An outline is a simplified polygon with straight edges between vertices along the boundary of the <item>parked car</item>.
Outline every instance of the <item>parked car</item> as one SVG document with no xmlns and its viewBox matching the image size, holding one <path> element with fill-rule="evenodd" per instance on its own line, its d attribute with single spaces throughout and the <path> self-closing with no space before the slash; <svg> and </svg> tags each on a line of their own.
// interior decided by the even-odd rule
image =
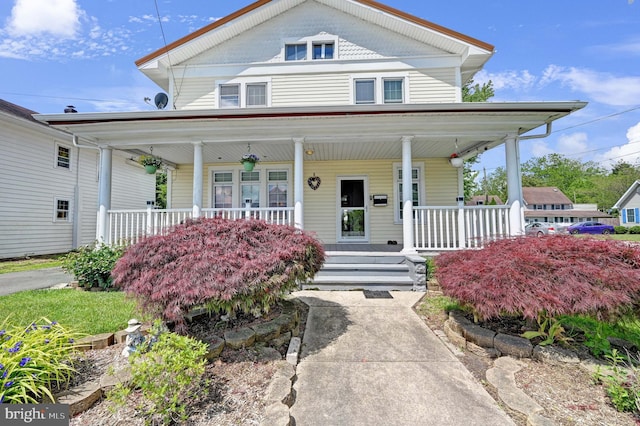
<svg viewBox="0 0 640 426">
<path fill-rule="evenodd" d="M 570 226 L 567 229 L 569 233 L 574 234 L 614 234 L 614 226 L 592 221 L 588 221 L 586 222 L 580 222 Z"/>
<path fill-rule="evenodd" d="M 525 234 L 529 236 L 536 236 L 551 235 L 556 233 L 557 231 L 556 225 L 552 223 L 540 222 L 533 222 L 525 225 Z"/>
</svg>

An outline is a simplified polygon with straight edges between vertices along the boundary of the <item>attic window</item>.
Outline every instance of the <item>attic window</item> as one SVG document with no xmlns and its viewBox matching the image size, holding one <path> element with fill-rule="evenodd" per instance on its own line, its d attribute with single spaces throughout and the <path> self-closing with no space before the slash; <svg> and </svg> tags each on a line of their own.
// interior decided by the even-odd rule
<svg viewBox="0 0 640 426">
<path fill-rule="evenodd" d="M 240 106 L 239 102 L 240 98 L 239 89 L 240 89 L 238 84 L 231 85 L 220 85 L 220 107 L 225 108 L 239 107 Z"/>
<path fill-rule="evenodd" d="M 301 44 L 289 44 L 285 45 L 285 61 L 292 61 L 305 60 L 307 56 L 307 43 Z"/>
<path fill-rule="evenodd" d="M 313 43 L 313 60 L 329 59 L 333 59 L 334 51 L 334 42 L 328 43 Z"/>
<path fill-rule="evenodd" d="M 57 167 L 61 168 L 70 169 L 70 155 L 71 151 L 68 147 L 61 145 L 57 145 L 56 159 L 56 163 Z"/>
</svg>

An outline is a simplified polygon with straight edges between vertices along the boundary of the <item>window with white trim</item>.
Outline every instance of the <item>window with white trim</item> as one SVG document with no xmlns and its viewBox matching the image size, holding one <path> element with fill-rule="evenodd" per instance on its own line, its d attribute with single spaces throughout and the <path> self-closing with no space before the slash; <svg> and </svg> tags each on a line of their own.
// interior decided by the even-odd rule
<svg viewBox="0 0 640 426">
<path fill-rule="evenodd" d="M 225 171 L 223 172 L 213 172 L 214 188 L 214 199 L 213 208 L 233 208 L 233 172 L 229 171 Z"/>
<path fill-rule="evenodd" d="M 71 149 L 65 145 L 56 144 L 56 167 L 70 169 L 71 161 Z"/>
<path fill-rule="evenodd" d="M 297 61 L 306 60 L 307 44 L 305 41 L 305 43 L 285 44 L 285 61 Z"/>
<path fill-rule="evenodd" d="M 356 104 L 388 104 L 395 103 L 400 104 L 409 102 L 407 92 L 405 80 L 405 76 L 362 76 L 353 78 L 353 102 Z"/>
<path fill-rule="evenodd" d="M 219 102 L 220 108 L 236 108 L 240 107 L 240 84 L 224 84 L 220 86 L 220 91 Z"/>
<path fill-rule="evenodd" d="M 60 199 L 56 198 L 54 208 L 55 208 L 54 221 L 59 222 L 68 222 L 70 218 L 70 201 L 66 199 Z"/>
<path fill-rule="evenodd" d="M 268 171 L 268 181 L 267 185 L 268 203 L 268 207 L 286 207 L 288 203 L 288 172 L 285 170 L 276 170 L 272 171 Z"/>
<path fill-rule="evenodd" d="M 383 89 L 384 103 L 404 103 L 404 91 L 403 87 L 404 79 L 402 78 L 383 78 Z"/>
<path fill-rule="evenodd" d="M 246 107 L 257 106 L 267 106 L 267 87 L 266 83 L 252 83 L 246 85 Z"/>
<path fill-rule="evenodd" d="M 355 79 L 355 104 L 376 104 L 375 91 L 375 79 Z"/>
<path fill-rule="evenodd" d="M 636 223 L 638 218 L 635 217 L 635 209 L 631 208 L 627 209 L 626 210 L 626 215 L 627 223 Z"/>
<path fill-rule="evenodd" d="M 255 208 L 260 207 L 260 171 L 255 170 L 253 171 L 241 171 L 240 179 L 241 195 L 241 206 L 245 207 L 247 203 L 250 203 L 250 207 Z"/>
<path fill-rule="evenodd" d="M 329 59 L 333 59 L 334 53 L 334 46 L 335 46 L 333 42 L 314 42 L 312 46 L 313 50 L 313 54 L 312 58 L 315 60 Z"/>
<path fill-rule="evenodd" d="M 401 166 L 395 167 L 396 183 L 395 193 L 397 202 L 395 204 L 395 218 L 396 222 L 401 222 L 403 218 L 403 194 L 402 171 Z M 413 167 L 411 175 L 412 183 L 412 203 L 414 207 L 421 205 L 422 199 L 422 192 L 420 175 L 422 170 L 418 167 Z"/>
</svg>

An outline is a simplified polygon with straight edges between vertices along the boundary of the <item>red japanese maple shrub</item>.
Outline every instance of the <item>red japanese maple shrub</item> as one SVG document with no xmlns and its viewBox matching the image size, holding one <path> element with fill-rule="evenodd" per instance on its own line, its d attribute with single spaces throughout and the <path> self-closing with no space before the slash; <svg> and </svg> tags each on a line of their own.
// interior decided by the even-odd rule
<svg viewBox="0 0 640 426">
<path fill-rule="evenodd" d="M 150 237 L 128 248 L 113 270 L 114 285 L 121 288 L 138 299 L 142 308 L 149 312 L 161 314 L 166 321 L 174 321 L 177 331 L 184 331 L 184 316 L 192 307 L 204 305 L 216 312 L 224 311 L 229 312 L 240 311 L 257 313 L 269 311 L 269 307 L 297 287 L 299 283 L 311 279 L 324 263 L 324 251 L 322 245 L 309 234 L 289 226 L 273 225 L 257 220 L 230 220 L 215 218 L 194 220 L 175 227 L 167 235 Z"/>
<path fill-rule="evenodd" d="M 596 315 L 601 318 L 619 313 L 629 308 L 640 305 L 640 248 L 619 241 L 579 238 L 568 236 L 552 236 L 543 238 L 527 237 L 507 239 L 490 243 L 484 249 L 453 252 L 439 255 L 436 259 L 436 275 L 444 293 L 471 308 L 480 319 L 490 319 L 506 315 L 521 316 L 536 320 L 539 314 L 551 317 L 567 314 L 581 314 Z"/>
</svg>

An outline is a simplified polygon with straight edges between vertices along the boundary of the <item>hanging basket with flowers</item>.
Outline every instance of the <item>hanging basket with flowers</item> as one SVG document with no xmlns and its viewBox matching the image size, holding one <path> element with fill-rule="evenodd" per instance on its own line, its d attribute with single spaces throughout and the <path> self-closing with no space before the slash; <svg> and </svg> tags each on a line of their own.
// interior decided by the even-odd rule
<svg viewBox="0 0 640 426">
<path fill-rule="evenodd" d="M 260 161 L 259 157 L 257 155 L 252 153 L 247 153 L 249 154 L 244 154 L 240 161 L 243 166 L 245 171 L 252 171 L 256 163 Z"/>
<path fill-rule="evenodd" d="M 453 167 L 458 168 L 462 167 L 463 163 L 463 159 L 460 157 L 459 157 L 458 153 L 454 153 L 450 155 L 449 161 L 450 163 Z"/>
<path fill-rule="evenodd" d="M 162 160 L 158 157 L 151 155 L 142 155 L 138 160 L 139 164 L 144 166 L 147 173 L 152 174 L 156 173 L 157 169 L 162 166 Z"/>
</svg>

